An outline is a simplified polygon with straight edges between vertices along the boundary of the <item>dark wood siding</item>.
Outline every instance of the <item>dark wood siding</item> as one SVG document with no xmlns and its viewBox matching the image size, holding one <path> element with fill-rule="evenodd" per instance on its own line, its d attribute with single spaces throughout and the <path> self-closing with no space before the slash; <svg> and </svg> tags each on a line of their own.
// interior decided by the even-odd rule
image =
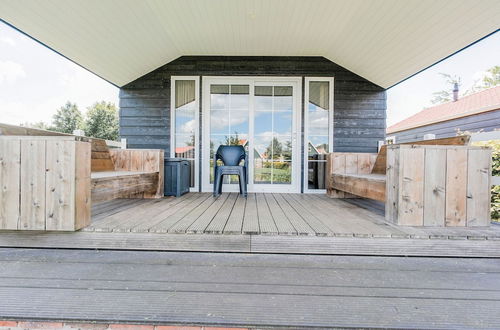
<svg viewBox="0 0 500 330">
<path fill-rule="evenodd" d="M 120 136 L 128 139 L 130 148 L 163 148 L 169 154 L 170 126 L 169 122 L 170 100 L 170 77 L 185 75 L 208 76 L 246 76 L 333 76 L 335 80 L 334 85 L 334 151 L 377 152 L 377 141 L 385 137 L 386 93 L 384 89 L 322 57 L 232 57 L 210 56 L 183 56 L 120 88 Z"/>
<path fill-rule="evenodd" d="M 396 143 L 403 142 L 408 142 L 422 140 L 425 134 L 435 134 L 436 138 L 440 138 L 456 136 L 458 130 L 463 131 L 477 132 L 481 130 L 485 132 L 500 128 L 500 110 L 495 110 L 474 115 L 423 126 L 395 133 L 389 133 L 388 136 L 396 136 Z"/>
</svg>

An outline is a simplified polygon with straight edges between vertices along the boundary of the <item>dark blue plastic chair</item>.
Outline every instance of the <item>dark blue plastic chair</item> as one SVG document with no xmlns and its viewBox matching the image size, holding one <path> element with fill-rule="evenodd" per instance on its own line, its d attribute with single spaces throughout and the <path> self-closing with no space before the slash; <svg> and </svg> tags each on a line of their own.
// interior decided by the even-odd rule
<svg viewBox="0 0 500 330">
<path fill-rule="evenodd" d="M 220 145 L 214 156 L 214 179 L 213 196 L 219 196 L 222 192 L 222 183 L 224 175 L 238 175 L 239 179 L 240 194 L 246 197 L 247 195 L 247 156 L 244 147 L 240 145 Z M 223 164 L 222 166 L 218 166 L 217 161 L 221 160 Z M 240 164 L 243 159 L 245 165 L 241 166 Z"/>
</svg>

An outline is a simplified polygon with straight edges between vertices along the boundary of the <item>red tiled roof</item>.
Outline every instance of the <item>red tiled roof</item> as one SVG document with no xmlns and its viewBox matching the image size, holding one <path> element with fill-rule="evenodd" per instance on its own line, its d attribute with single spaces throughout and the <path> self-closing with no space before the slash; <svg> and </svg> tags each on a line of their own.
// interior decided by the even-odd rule
<svg viewBox="0 0 500 330">
<path fill-rule="evenodd" d="M 182 147 L 176 147 L 175 152 L 178 153 L 183 153 L 187 152 L 191 150 L 194 150 L 194 146 L 184 146 Z"/>
<path fill-rule="evenodd" d="M 483 112 L 500 109 L 500 86 L 497 86 L 460 98 L 455 102 L 450 102 L 427 108 L 387 128 L 387 133 L 392 133 L 401 131 L 430 124 L 467 116 Z"/>
</svg>

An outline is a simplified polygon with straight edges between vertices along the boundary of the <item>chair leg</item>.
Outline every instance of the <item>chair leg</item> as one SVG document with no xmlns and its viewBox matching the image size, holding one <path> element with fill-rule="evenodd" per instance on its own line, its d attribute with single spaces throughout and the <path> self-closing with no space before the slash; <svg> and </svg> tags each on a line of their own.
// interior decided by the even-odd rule
<svg viewBox="0 0 500 330">
<path fill-rule="evenodd" d="M 222 194 L 222 190 L 224 174 L 220 173 L 219 180 L 218 191 L 218 195 L 221 195 Z"/>
<path fill-rule="evenodd" d="M 247 195 L 247 181 L 246 174 L 244 169 L 240 169 L 239 178 L 239 182 L 240 194 L 246 197 Z"/>
<path fill-rule="evenodd" d="M 216 197 L 221 194 L 220 193 L 222 184 L 221 176 L 221 172 L 217 170 L 214 176 L 214 177 L 213 196 Z"/>
</svg>

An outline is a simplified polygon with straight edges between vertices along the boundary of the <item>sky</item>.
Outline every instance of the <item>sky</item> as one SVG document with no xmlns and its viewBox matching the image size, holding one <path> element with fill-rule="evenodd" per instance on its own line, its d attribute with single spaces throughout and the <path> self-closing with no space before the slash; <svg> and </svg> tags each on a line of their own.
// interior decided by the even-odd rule
<svg viewBox="0 0 500 330">
<path fill-rule="evenodd" d="M 0 122 L 18 125 L 22 123 L 50 122 L 53 114 L 68 101 L 76 103 L 83 112 L 96 101 L 106 101 L 118 104 L 118 88 L 100 78 L 10 27 L 0 21 Z M 432 93 L 447 88 L 439 73 L 447 73 L 460 76 L 462 80 L 461 91 L 465 91 L 491 67 L 500 64 L 500 32 L 481 41 L 388 90 L 387 95 L 387 125 L 389 126 L 431 105 Z"/>
<path fill-rule="evenodd" d="M 80 110 L 84 111 L 95 102 L 100 101 L 114 102 L 118 107 L 118 88 L 100 78 L 7 25 L 0 21 L 0 122 L 17 125 L 28 122 L 32 123 L 43 121 L 47 123 L 51 122 L 53 114 L 68 101 L 76 103 Z"/>
</svg>

